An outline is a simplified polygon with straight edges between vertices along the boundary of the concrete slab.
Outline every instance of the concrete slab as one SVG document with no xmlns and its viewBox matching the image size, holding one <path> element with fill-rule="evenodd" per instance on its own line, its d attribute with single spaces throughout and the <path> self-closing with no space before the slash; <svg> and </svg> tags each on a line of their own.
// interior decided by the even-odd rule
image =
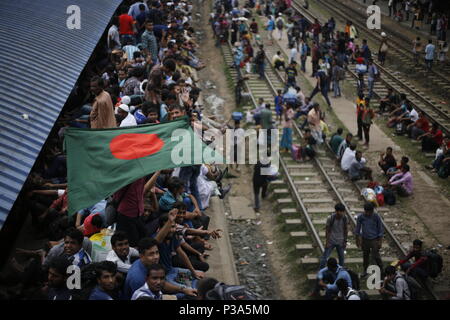
<svg viewBox="0 0 450 320">
<path fill-rule="evenodd" d="M 212 197 L 210 201 L 210 207 L 206 212 L 210 217 L 210 229 L 223 229 L 222 238 L 215 240 L 210 240 L 214 246 L 214 250 L 207 252 L 211 254 L 207 260 L 211 268 L 208 271 L 208 277 L 213 277 L 227 283 L 239 284 L 239 279 L 237 275 L 233 253 L 228 230 L 228 225 L 226 219 L 223 201 L 216 197 Z"/>
<path fill-rule="evenodd" d="M 252 207 L 252 204 L 249 199 L 248 199 L 244 197 L 238 197 L 240 196 L 236 197 L 230 197 L 229 199 L 231 210 L 231 216 L 233 220 L 239 220 L 256 219 L 256 215 Z"/>
</svg>

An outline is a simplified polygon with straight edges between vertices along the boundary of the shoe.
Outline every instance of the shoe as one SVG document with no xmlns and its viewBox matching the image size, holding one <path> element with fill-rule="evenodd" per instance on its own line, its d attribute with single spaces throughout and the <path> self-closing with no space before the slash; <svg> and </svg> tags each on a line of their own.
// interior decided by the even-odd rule
<svg viewBox="0 0 450 320">
<path fill-rule="evenodd" d="M 228 167 L 226 167 L 221 173 L 220 175 L 216 180 L 217 183 L 221 181 L 224 176 L 228 173 Z"/>
<path fill-rule="evenodd" d="M 229 185 L 227 186 L 221 190 L 221 195 L 219 197 L 220 199 L 224 199 L 226 195 L 231 189 L 231 185 Z"/>
<path fill-rule="evenodd" d="M 430 170 L 434 169 L 434 167 L 430 165 L 426 165 L 425 168 Z"/>
</svg>

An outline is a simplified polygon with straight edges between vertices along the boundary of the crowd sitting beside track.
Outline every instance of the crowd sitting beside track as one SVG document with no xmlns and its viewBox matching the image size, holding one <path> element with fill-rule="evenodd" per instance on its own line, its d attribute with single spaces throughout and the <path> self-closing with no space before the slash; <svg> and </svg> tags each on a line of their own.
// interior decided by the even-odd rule
<svg viewBox="0 0 450 320">
<path fill-rule="evenodd" d="M 330 108 L 332 106 L 327 93 L 331 90 L 336 98 L 341 96 L 340 81 L 344 80 L 350 64 L 357 63 L 356 70 L 359 76 L 356 106 L 357 138 L 368 146 L 370 127 L 376 114 L 391 113 L 388 125 L 396 127 L 399 122 L 404 129 L 397 134 L 407 134 L 413 139 L 421 140 L 423 152 L 437 152 L 433 167 L 436 172 L 443 166 L 449 166 L 448 139 L 444 139 L 437 125 L 428 126 L 429 122 L 423 112 L 416 112 L 403 94 L 399 96 L 389 89 L 387 96 L 380 99 L 379 110 L 375 111 L 371 105 L 374 85 L 381 73 L 373 62 L 371 51 L 365 39 L 357 45 L 358 32 L 350 20 L 343 31 L 338 31 L 333 17 L 323 24 L 316 20 L 312 25 L 304 17 L 292 10 L 289 1 L 246 2 L 244 7 L 238 7 L 237 1 L 216 1 L 215 12 L 211 14 L 211 27 L 215 35 L 217 46 L 232 43 L 233 67 L 238 70 L 238 75 L 255 73 L 264 80 L 266 63 L 270 63 L 277 70 L 284 74 L 285 88 L 277 92 L 273 102 L 259 97 L 256 108 L 247 113 L 247 123 L 262 129 L 273 129 L 279 124 L 284 128 L 279 150 L 291 153 L 294 160 L 310 160 L 316 156 L 316 147 L 327 141 L 352 181 L 366 179 L 370 181 L 369 186 L 382 191 L 390 205 L 396 194 L 403 197 L 413 194 L 413 186 L 408 157 L 404 156 L 398 165 L 390 146 L 381 154 L 378 165 L 387 179 L 383 185 L 374 183 L 371 170 L 353 140 L 354 136 L 350 133 L 343 137 L 344 130 L 340 128 L 331 135 L 325 120 L 325 114 L 318 103 L 313 101 L 315 94 L 321 93 Z M 420 240 L 415 240 L 410 254 L 394 266 L 384 267 L 379 252 L 381 248 L 384 231 L 373 204 L 369 202 L 364 207 L 364 213 L 359 215 L 354 233 L 357 239 L 357 246 L 362 249 L 364 270 L 367 270 L 371 256 L 382 271 L 384 279 L 380 293 L 385 299 L 402 300 L 416 299 L 417 288 L 415 280 L 424 281 L 429 275 L 430 262 Z M 360 289 L 359 280 L 368 276 L 365 271 L 360 277 L 344 266 L 344 251 L 347 245 L 348 225 L 343 204 L 336 204 L 336 212 L 326 219 L 326 250 L 320 260 L 320 269 L 312 296 L 316 297 L 322 289 L 327 299 L 361 300 L 368 297 Z M 273 44 L 275 36 L 280 40 L 287 34 L 289 52 L 286 59 L 280 50 L 273 57 L 268 57 L 262 40 L 265 36 L 253 15 L 254 12 L 267 18 L 264 28 L 267 32 L 267 41 Z M 260 173 L 261 165 L 256 165 L 253 177 L 255 210 L 260 211 L 259 195 L 266 196 L 270 177 L 264 178 Z M 316 78 L 316 85 L 310 95 L 306 96 L 297 83 L 296 77 L 301 72 L 306 73 L 306 62 L 310 55 L 312 76 Z M 293 127 L 297 122 L 304 135 L 300 146 L 292 143 Z M 388 50 L 387 41 L 383 41 L 378 51 L 378 59 L 383 65 Z M 333 248 L 337 249 L 339 261 L 329 257 Z M 413 256 L 417 258 L 414 264 L 407 263 Z M 276 116 L 273 120 L 271 106 L 275 108 Z M 367 73 L 368 88 L 364 84 Z M 403 272 L 396 270 L 401 264 Z"/>
</svg>

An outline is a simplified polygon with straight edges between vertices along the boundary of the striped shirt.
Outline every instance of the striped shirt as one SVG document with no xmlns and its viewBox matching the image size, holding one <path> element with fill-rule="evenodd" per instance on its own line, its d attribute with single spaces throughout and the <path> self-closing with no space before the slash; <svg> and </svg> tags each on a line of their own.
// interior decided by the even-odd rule
<svg viewBox="0 0 450 320">
<path fill-rule="evenodd" d="M 134 292 L 132 297 L 131 300 L 136 300 L 140 298 L 145 297 L 149 298 L 152 300 L 162 300 L 162 292 L 160 291 L 156 294 L 150 290 L 147 283 L 145 283 L 145 284 Z"/>
<path fill-rule="evenodd" d="M 79 252 L 70 257 L 72 259 L 73 257 L 72 264 L 77 266 L 81 268 L 91 263 L 92 261 L 92 260 L 88 253 L 84 251 L 83 247 Z"/>
<path fill-rule="evenodd" d="M 156 60 L 158 57 L 158 46 L 156 38 L 153 32 L 150 32 L 146 30 L 142 35 L 142 39 L 141 41 L 143 49 L 147 49 L 149 52 L 153 60 Z"/>
<path fill-rule="evenodd" d="M 139 50 L 139 48 L 135 46 L 131 45 L 127 45 L 122 48 L 126 53 L 127 57 L 127 61 L 129 61 L 133 60 L 133 56 L 134 52 L 140 51 Z"/>
</svg>

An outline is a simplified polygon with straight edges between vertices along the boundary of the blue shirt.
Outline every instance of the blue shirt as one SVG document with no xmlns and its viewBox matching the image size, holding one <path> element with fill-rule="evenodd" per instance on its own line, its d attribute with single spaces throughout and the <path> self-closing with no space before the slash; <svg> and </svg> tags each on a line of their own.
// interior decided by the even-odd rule
<svg viewBox="0 0 450 320">
<path fill-rule="evenodd" d="M 352 287 L 352 283 L 351 278 L 348 272 L 343 268 L 339 265 L 338 266 L 338 267 L 335 274 L 334 273 L 335 278 L 334 282 L 329 284 L 327 284 L 327 290 L 338 291 L 338 288 L 336 284 L 336 281 L 341 278 L 346 280 L 348 284 L 349 287 Z M 331 275 L 331 271 L 327 268 L 329 267 L 325 267 L 318 272 L 317 279 L 319 280 L 323 280 L 325 272 L 326 273 L 330 273 Z"/>
<path fill-rule="evenodd" d="M 384 233 L 384 230 L 380 216 L 376 212 L 368 216 L 364 214 L 360 214 L 357 218 L 357 224 L 355 230 L 355 234 L 365 239 L 371 240 L 383 237 Z"/>
<path fill-rule="evenodd" d="M 138 289 L 143 286 L 146 281 L 148 271 L 140 259 L 138 259 L 133 263 L 128 272 L 127 275 L 124 286 L 123 297 L 126 300 L 130 300 L 134 292 Z"/>
<path fill-rule="evenodd" d="M 426 52 L 425 59 L 428 60 L 432 60 L 434 59 L 435 47 L 433 44 L 428 44 L 425 49 L 425 54 Z"/>
<path fill-rule="evenodd" d="M 143 297 L 147 297 L 151 299 L 152 300 L 162 300 L 162 295 L 163 295 L 161 291 L 156 294 L 150 290 L 146 282 L 144 285 L 134 292 L 133 296 L 132 296 L 131 300 L 136 300 Z"/>
<path fill-rule="evenodd" d="M 170 239 L 170 241 L 163 240 L 163 242 L 159 244 L 158 243 L 158 248 L 160 256 L 160 263 L 166 270 L 166 274 L 170 272 L 170 271 L 173 267 L 172 262 L 172 258 L 176 253 L 177 248 L 181 245 L 182 240 L 175 235 Z M 153 238 L 155 238 L 157 234 L 156 232 L 153 236 Z"/>
<path fill-rule="evenodd" d="M 159 206 L 161 210 L 166 212 L 170 211 L 173 207 L 173 204 L 177 201 L 173 194 L 169 191 L 166 191 L 160 199 L 159 202 Z"/>
<path fill-rule="evenodd" d="M 282 106 L 283 102 L 283 97 L 281 96 L 276 96 L 275 99 L 275 106 Z"/>
<path fill-rule="evenodd" d="M 92 206 L 82 210 L 78 211 L 78 213 L 83 215 L 83 217 L 86 217 L 92 214 L 96 213 L 100 213 L 103 219 L 105 215 L 105 210 L 107 202 L 106 200 L 101 200 L 101 201 L 97 203 Z"/>
<path fill-rule="evenodd" d="M 98 286 L 96 286 L 93 290 L 90 295 L 89 300 L 114 300 L 111 296 L 104 291 Z"/>
</svg>

